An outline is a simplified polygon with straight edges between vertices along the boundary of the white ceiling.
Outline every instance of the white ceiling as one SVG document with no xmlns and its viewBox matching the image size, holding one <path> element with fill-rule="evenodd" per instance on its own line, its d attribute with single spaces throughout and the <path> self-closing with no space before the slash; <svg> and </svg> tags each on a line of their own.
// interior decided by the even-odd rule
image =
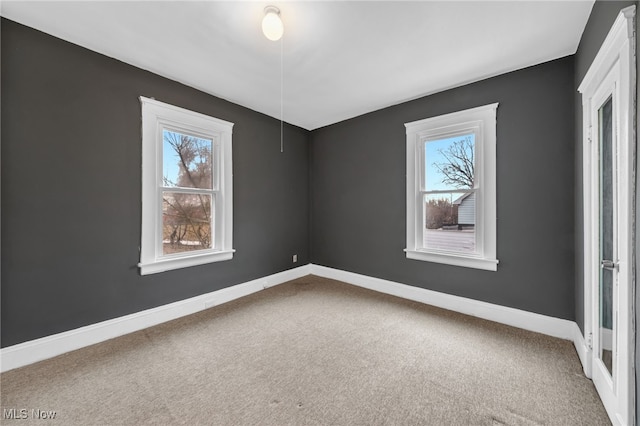
<svg viewBox="0 0 640 426">
<path fill-rule="evenodd" d="M 311 130 L 411 99 L 575 53 L 594 1 L 409 1 L 342 1 L 184 2 L 176 1 L 110 2 L 4 1 L 0 4 L 0 15 L 12 20 L 279 119 L 281 115 L 281 46 L 283 50 L 283 117 L 286 122 Z M 269 41 L 260 33 L 264 7 L 270 4 L 279 7 L 285 28 L 283 43 Z"/>
</svg>

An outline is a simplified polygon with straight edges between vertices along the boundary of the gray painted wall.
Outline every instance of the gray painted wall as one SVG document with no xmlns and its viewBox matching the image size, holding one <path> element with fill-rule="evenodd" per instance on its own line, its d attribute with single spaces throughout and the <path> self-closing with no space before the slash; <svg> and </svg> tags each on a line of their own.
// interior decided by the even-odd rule
<svg viewBox="0 0 640 426">
<path fill-rule="evenodd" d="M 636 29 L 640 21 L 640 1 L 596 1 L 581 39 L 579 47 L 575 55 L 575 132 L 576 136 L 575 141 L 576 150 L 575 163 L 576 208 L 575 215 L 576 235 L 575 291 L 576 321 L 582 330 L 584 330 L 584 322 L 583 261 L 583 241 L 582 234 L 583 224 L 582 193 L 583 189 L 582 180 L 582 113 L 581 98 L 577 89 L 596 55 L 621 9 L 636 4 Z M 635 305 L 636 319 L 636 350 L 635 355 L 636 373 L 636 420 L 640 418 L 640 342 L 637 331 L 640 324 L 640 293 L 637 282 L 637 271 L 636 273 Z M 640 200 L 636 197 L 636 225 L 640 217 Z M 638 243 L 636 239 L 636 265 L 640 264 L 640 253 L 638 249 Z M 640 41 L 636 32 L 636 56 L 640 49 Z M 636 62 L 638 76 L 640 76 L 640 68 Z M 640 180 L 636 180 L 636 188 L 640 184 Z M 637 92 L 640 94 L 640 85 Z M 640 128 L 637 124 L 636 129 Z"/>
<path fill-rule="evenodd" d="M 1 57 L 2 125 L 1 193 L 2 199 L 2 343 L 3 347 L 173 302 L 309 263 L 308 212 L 308 131 L 285 125 L 285 153 L 280 153 L 280 121 L 3 19 Z M 233 260 L 141 277 L 138 271 L 141 210 L 141 127 L 140 94 L 236 123 L 233 130 L 234 184 L 234 247 L 237 251 Z M 292 254 L 298 254 L 298 264 L 292 264 Z"/>
<path fill-rule="evenodd" d="M 574 158 L 573 57 L 568 57 L 429 96 L 378 111 L 317 130 L 311 133 L 311 258 L 314 263 L 424 288 L 567 319 L 574 320 Z M 500 262 L 497 273 L 405 259 L 405 123 L 486 104 L 499 101 L 497 135 L 497 252 Z"/>
</svg>

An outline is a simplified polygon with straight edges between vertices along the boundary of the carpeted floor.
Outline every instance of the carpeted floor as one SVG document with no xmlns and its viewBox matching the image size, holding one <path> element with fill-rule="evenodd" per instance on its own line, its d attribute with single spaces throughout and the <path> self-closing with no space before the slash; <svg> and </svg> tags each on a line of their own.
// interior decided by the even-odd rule
<svg viewBox="0 0 640 426">
<path fill-rule="evenodd" d="M 573 343 L 388 296 L 323 278 L 308 276 L 199 313 L 0 375 L 3 424 L 72 425 L 320 425 L 610 425 L 591 381 L 584 377 Z M 55 411 L 54 420 L 35 419 L 36 410 Z M 9 420 L 12 414 L 26 419 Z"/>
</svg>

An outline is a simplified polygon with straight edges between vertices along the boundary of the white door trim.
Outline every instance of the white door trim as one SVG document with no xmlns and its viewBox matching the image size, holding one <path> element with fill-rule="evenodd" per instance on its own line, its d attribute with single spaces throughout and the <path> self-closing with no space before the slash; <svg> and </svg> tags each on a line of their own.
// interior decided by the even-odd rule
<svg viewBox="0 0 640 426">
<path fill-rule="evenodd" d="M 632 207 L 634 191 L 632 176 L 634 157 L 634 94 L 636 86 L 635 62 L 635 5 L 622 10 L 618 16 L 578 90 L 582 93 L 583 115 L 584 246 L 584 290 L 585 336 L 597 346 L 598 296 L 594 290 L 599 278 L 599 243 L 598 231 L 599 200 L 596 196 L 598 188 L 598 141 L 594 130 L 597 126 L 597 116 L 591 112 L 598 109 L 603 95 L 603 87 L 607 86 L 614 98 L 614 142 L 616 146 L 618 189 L 618 208 L 617 233 L 620 237 L 618 250 L 618 276 L 617 295 L 614 289 L 614 302 L 618 317 L 615 322 L 616 334 L 613 338 L 617 348 L 613 380 L 602 380 L 600 372 L 601 366 L 594 360 L 598 357 L 590 344 L 586 358 L 585 371 L 588 377 L 592 377 L 613 425 L 631 425 L 634 421 L 635 405 L 634 360 L 634 340 L 632 320 L 632 258 L 634 251 L 632 234 L 634 217 Z"/>
</svg>

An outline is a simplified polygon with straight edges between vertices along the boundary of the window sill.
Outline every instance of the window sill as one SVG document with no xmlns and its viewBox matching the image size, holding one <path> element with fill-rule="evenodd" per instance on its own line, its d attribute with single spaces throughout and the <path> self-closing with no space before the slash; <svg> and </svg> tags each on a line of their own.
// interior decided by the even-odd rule
<svg viewBox="0 0 640 426">
<path fill-rule="evenodd" d="M 463 256 L 450 254 L 421 251 L 405 249 L 407 259 L 409 259 L 432 262 L 478 269 L 493 271 L 497 271 L 497 265 L 499 261 L 496 259 L 477 257 Z"/>
<path fill-rule="evenodd" d="M 232 259 L 235 250 L 230 250 L 226 251 L 219 251 L 193 255 L 186 257 L 179 257 L 167 258 L 146 263 L 139 263 L 138 266 L 140 269 L 140 274 L 145 275 L 163 272 L 165 271 L 200 265 L 210 263 Z"/>
</svg>

